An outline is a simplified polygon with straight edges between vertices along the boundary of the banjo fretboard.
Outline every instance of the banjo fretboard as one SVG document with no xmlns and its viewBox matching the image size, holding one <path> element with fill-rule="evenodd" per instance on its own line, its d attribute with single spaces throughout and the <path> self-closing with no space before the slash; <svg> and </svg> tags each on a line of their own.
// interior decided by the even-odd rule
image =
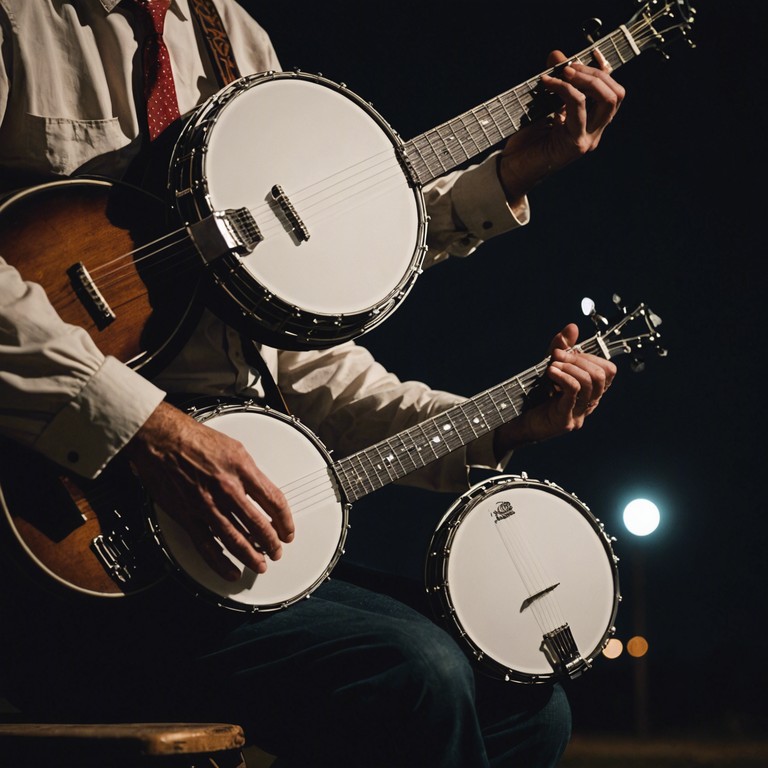
<svg viewBox="0 0 768 768">
<path fill-rule="evenodd" d="M 560 102 L 542 89 L 539 75 L 414 138 L 405 144 L 403 149 L 412 173 L 419 184 L 424 184 L 476 157 L 532 122 L 550 113 L 559 106 Z M 655 34 L 652 25 L 653 17 L 640 17 L 629 27 L 624 25 L 575 56 L 570 60 L 585 62 L 596 51 L 600 52 L 614 70 L 640 54 L 643 46 L 643 38 Z M 557 66 L 541 74 L 556 74 Z"/>
<path fill-rule="evenodd" d="M 519 416 L 525 406 L 526 398 L 542 379 L 550 362 L 549 357 L 520 374 L 397 434 L 336 462 L 334 467 L 349 501 L 354 502 L 366 495 L 413 472 L 483 436 Z M 580 350 L 609 358 L 613 354 L 623 351 L 621 344 L 609 343 L 597 335 L 579 345 Z"/>
</svg>

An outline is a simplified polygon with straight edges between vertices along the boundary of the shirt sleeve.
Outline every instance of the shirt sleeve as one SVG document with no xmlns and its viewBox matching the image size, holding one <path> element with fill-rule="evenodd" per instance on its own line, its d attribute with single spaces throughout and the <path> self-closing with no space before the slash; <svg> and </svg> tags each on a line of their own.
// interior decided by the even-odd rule
<svg viewBox="0 0 768 768">
<path fill-rule="evenodd" d="M 465 400 L 460 396 L 433 389 L 418 381 L 402 381 L 378 363 L 365 348 L 351 341 L 327 350 L 307 352 L 278 352 L 278 377 L 281 391 L 290 410 L 307 426 L 312 429 L 337 458 L 342 458 L 392 436 Z M 468 489 L 468 469 L 470 465 L 498 468 L 493 457 L 492 436 L 488 435 L 470 444 L 471 455 L 466 448 L 457 450 L 404 477 L 400 483 L 445 492 L 462 492 Z"/>
<path fill-rule="evenodd" d="M 523 199 L 522 206 L 515 212 L 509 205 L 497 174 L 498 152 L 494 152 L 478 165 L 474 165 L 463 171 L 454 171 L 424 186 L 425 201 L 430 218 L 427 238 L 428 250 L 424 264 L 426 268 L 451 256 L 464 257 L 470 255 L 479 245 L 493 237 L 527 224 L 530 219 L 530 210 L 527 198 Z"/>
<path fill-rule="evenodd" d="M 0 434 L 36 450 L 67 469 L 86 477 L 95 477 L 135 433 L 164 397 L 164 392 L 114 358 L 104 356 L 85 331 L 62 321 L 38 284 L 24 281 L 16 270 L 0 258 Z"/>
</svg>

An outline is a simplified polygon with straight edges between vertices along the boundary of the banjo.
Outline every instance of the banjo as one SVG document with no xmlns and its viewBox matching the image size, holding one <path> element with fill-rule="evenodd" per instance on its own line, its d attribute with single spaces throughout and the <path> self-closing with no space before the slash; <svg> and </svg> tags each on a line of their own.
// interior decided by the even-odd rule
<svg viewBox="0 0 768 768">
<path fill-rule="evenodd" d="M 475 158 L 524 127 L 561 106 L 541 88 L 539 75 L 405 143 L 373 107 L 343 85 L 319 76 L 296 71 L 254 74 L 235 80 L 195 110 L 183 126 L 172 153 L 168 176 L 170 198 L 206 265 L 212 288 L 210 304 L 227 320 L 272 346 L 291 349 L 323 348 L 355 338 L 377 326 L 402 303 L 421 271 L 425 260 L 427 219 L 422 191 L 425 184 Z M 691 25 L 693 12 L 687 0 L 656 0 L 644 4 L 632 19 L 573 58 L 585 61 L 598 50 L 615 70 L 649 48 L 663 48 L 678 32 L 685 36 Z"/>
<path fill-rule="evenodd" d="M 499 475 L 472 487 L 449 508 L 433 534 L 425 564 L 425 585 L 434 614 L 484 673 L 494 678 L 521 683 L 543 683 L 559 677 L 575 678 L 589 668 L 615 631 L 614 623 L 620 599 L 617 560 L 603 526 L 579 499 L 553 483 L 523 476 Z"/>
</svg>

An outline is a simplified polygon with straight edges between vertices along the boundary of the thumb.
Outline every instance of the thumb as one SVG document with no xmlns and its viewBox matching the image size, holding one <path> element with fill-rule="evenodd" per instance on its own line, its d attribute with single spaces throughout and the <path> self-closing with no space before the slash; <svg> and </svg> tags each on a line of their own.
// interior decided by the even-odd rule
<svg viewBox="0 0 768 768">
<path fill-rule="evenodd" d="M 574 323 L 570 323 L 563 328 L 554 338 L 550 346 L 550 351 L 554 351 L 556 349 L 561 349 L 565 350 L 574 346 L 578 338 L 578 326 Z"/>
</svg>

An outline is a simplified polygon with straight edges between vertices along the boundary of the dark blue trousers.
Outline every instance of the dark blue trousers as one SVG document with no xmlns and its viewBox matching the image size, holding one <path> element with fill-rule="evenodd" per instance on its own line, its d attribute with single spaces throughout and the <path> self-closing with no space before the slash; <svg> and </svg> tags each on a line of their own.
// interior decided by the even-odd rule
<svg viewBox="0 0 768 768">
<path fill-rule="evenodd" d="M 227 681 L 219 688 L 228 698 L 219 702 L 229 718 L 241 722 L 248 717 L 248 730 L 262 747 L 277 754 L 280 768 L 318 766 L 481 768 L 487 766 L 519 766 L 523 768 L 545 768 L 556 765 L 570 736 L 570 709 L 560 686 L 522 686 L 478 676 L 455 641 L 423 615 L 395 599 L 337 580 L 330 580 L 307 599 L 278 614 L 259 620 L 243 622 L 202 662 L 212 680 Z"/>
<path fill-rule="evenodd" d="M 4 616 L 0 656 L 9 697 L 31 716 L 77 721 L 146 721 L 150 719 L 234 722 L 243 726 L 249 741 L 278 756 L 279 768 L 377 768 L 483 768 L 490 766 L 545 768 L 556 764 L 570 737 L 570 709 L 560 686 L 527 686 L 493 680 L 475 670 L 455 641 L 421 612 L 391 597 L 334 577 L 311 596 L 283 611 L 254 617 L 209 605 L 172 582 L 142 595 L 118 600 L 51 603 L 27 600 Z"/>
</svg>

